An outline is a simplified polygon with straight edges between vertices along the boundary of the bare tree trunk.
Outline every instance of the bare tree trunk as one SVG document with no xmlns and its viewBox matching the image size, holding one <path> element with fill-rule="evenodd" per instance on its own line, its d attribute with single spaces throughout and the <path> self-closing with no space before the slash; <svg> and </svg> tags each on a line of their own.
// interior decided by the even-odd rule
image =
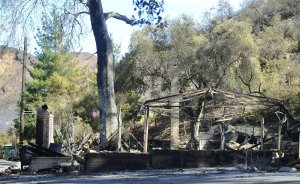
<svg viewBox="0 0 300 184">
<path fill-rule="evenodd" d="M 116 134 L 118 127 L 118 123 L 117 110 L 115 101 L 114 84 L 114 68 L 113 53 L 112 44 L 108 33 L 101 0 L 90 0 L 89 4 L 90 16 L 92 28 L 94 34 L 97 50 L 98 59 L 97 57 L 98 71 L 97 79 L 98 87 L 99 103 L 100 119 L 100 150 L 103 150 L 107 148 L 108 142 L 116 149 L 117 143 L 117 138 Z"/>
</svg>

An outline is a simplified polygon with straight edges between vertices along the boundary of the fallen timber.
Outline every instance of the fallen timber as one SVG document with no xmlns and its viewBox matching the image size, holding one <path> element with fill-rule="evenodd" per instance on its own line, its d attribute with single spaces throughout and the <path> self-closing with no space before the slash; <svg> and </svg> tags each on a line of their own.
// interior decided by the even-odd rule
<svg viewBox="0 0 300 184">
<path fill-rule="evenodd" d="M 40 157 L 38 156 L 47 157 L 66 157 L 64 154 L 58 153 L 51 150 L 43 147 L 41 146 L 36 145 L 32 143 L 28 142 L 28 145 L 23 146 L 21 149 L 20 157 L 21 161 L 21 166 L 30 165 L 31 157 Z"/>
<path fill-rule="evenodd" d="M 295 121 L 283 105 L 281 100 L 269 98 L 263 95 L 258 96 L 250 94 L 244 94 L 209 88 L 192 92 L 182 93 L 154 99 L 148 100 L 144 102 L 144 138 L 143 153 L 138 154 L 134 153 L 126 153 L 112 152 L 108 153 L 102 152 L 94 154 L 87 154 L 85 157 L 85 172 L 97 172 L 108 169 L 118 170 L 129 169 L 144 169 L 151 168 L 156 169 L 179 168 L 216 167 L 226 167 L 235 166 L 239 164 L 243 164 L 257 167 L 264 164 L 266 165 L 270 164 L 274 161 L 273 157 L 284 150 L 272 148 L 268 151 L 263 148 L 264 143 L 276 138 L 276 136 L 266 139 L 264 136 L 264 116 L 269 113 L 273 113 L 279 110 L 285 114 L 289 119 Z M 195 124 L 205 122 L 205 120 L 212 120 L 223 127 L 220 132 L 220 146 L 214 150 L 192 150 L 174 149 L 148 150 L 149 146 L 149 124 L 148 120 L 149 116 L 149 111 L 168 114 L 173 111 L 184 110 L 184 108 L 194 108 L 195 116 L 191 121 Z M 221 140 L 225 140 L 224 136 L 228 131 L 223 130 L 225 124 L 235 118 L 245 116 L 245 108 L 250 112 L 258 111 L 262 121 L 260 133 L 256 138 L 260 139 L 260 143 L 256 143 L 250 148 L 255 148 L 259 146 L 261 150 L 254 150 L 250 149 L 238 150 L 225 150 L 224 145 Z M 295 122 L 298 126 L 287 130 L 282 130 L 282 126 L 278 127 L 281 132 L 279 135 L 292 133 L 298 136 L 299 132 L 293 132 L 299 126 L 299 122 Z M 206 113 L 212 116 L 201 116 L 201 112 L 205 107 Z M 219 114 L 217 109 L 225 109 Z M 281 124 L 280 118 L 278 123 L 276 118 L 276 123 Z M 279 139 L 277 144 L 281 145 Z M 190 136 L 195 136 L 195 133 Z M 193 101 L 196 103 L 191 103 Z"/>
<path fill-rule="evenodd" d="M 23 166 L 28 165 L 30 165 L 30 171 L 37 171 L 53 169 L 58 169 L 58 168 L 74 166 L 74 162 L 72 158 L 72 157 L 62 154 L 41 146 L 36 145 L 32 143 L 28 142 L 28 145 L 22 147 L 21 152 L 21 168 L 23 171 Z"/>
</svg>

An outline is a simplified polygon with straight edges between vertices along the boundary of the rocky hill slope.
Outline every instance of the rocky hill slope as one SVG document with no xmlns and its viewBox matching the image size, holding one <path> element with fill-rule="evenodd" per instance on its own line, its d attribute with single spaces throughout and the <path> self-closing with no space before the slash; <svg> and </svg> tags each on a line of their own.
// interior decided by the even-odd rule
<svg viewBox="0 0 300 184">
<path fill-rule="evenodd" d="M 9 129 L 9 127 L 13 125 L 13 120 L 19 117 L 18 113 L 18 109 L 19 109 L 17 104 L 20 99 L 22 79 L 22 73 L 23 55 L 22 51 L 14 48 L 4 47 L 0 47 L 0 132 L 7 133 Z M 96 70 L 96 64 L 97 58 L 96 56 L 86 52 L 82 53 L 77 53 L 74 61 L 78 62 L 78 66 L 84 68 L 88 68 L 92 70 Z M 27 68 L 31 68 L 31 63 L 37 59 L 31 54 L 27 54 Z M 26 73 L 26 79 L 30 78 L 28 71 Z"/>
</svg>

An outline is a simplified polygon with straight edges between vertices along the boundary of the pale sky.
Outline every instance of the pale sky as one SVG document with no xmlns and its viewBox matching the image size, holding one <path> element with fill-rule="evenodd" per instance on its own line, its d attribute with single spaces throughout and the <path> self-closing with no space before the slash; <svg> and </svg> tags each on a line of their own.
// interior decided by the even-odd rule
<svg viewBox="0 0 300 184">
<path fill-rule="evenodd" d="M 161 15 L 164 17 L 168 16 L 173 18 L 178 16 L 182 14 L 187 14 L 193 16 L 195 19 L 200 21 L 202 16 L 205 11 L 210 9 L 214 7 L 218 4 L 219 0 L 165 0 L 165 7 L 164 5 L 165 12 Z M 123 54 L 126 52 L 129 45 L 130 36 L 133 31 L 141 28 L 137 26 L 132 27 L 119 20 L 109 19 L 107 22 L 109 32 L 113 34 L 113 38 L 117 43 L 121 43 L 121 51 Z M 125 15 L 129 17 L 134 13 L 133 9 L 133 5 L 129 2 L 132 0 L 102 0 L 103 6 L 104 11 L 114 11 Z M 93 53 L 97 52 L 96 51 L 95 42 L 91 31 L 82 44 L 82 51 Z M 240 7 L 240 3 L 244 0 L 229 0 L 230 4 L 232 5 L 234 9 L 238 9 Z"/>
<path fill-rule="evenodd" d="M 209 10 L 214 7 L 218 4 L 219 0 L 165 0 L 164 8 L 165 12 L 161 14 L 163 18 L 168 17 L 174 18 L 179 16 L 183 14 L 191 15 L 192 16 L 201 23 L 201 18 L 204 12 Z M 129 44 L 130 36 L 135 30 L 142 29 L 138 25 L 133 27 L 121 21 L 112 18 L 107 21 L 107 24 L 109 33 L 112 33 L 114 41 L 121 44 L 121 54 L 127 53 Z M 104 12 L 114 11 L 129 17 L 136 13 L 133 10 L 132 0 L 102 0 Z M 88 15 L 83 15 L 87 27 L 90 31 L 83 35 L 84 37 L 81 41 L 81 51 L 86 52 L 92 53 L 96 53 L 96 49 L 94 37 L 90 27 L 90 20 Z M 32 32 L 27 35 L 29 38 L 29 52 L 34 54 L 34 49 L 36 45 L 34 38 L 35 32 Z M 244 0 L 228 0 L 232 6 L 236 10 L 240 8 L 240 4 Z M 18 48 L 22 50 L 22 47 Z M 1 35 L 1 29 L 0 32 Z M 1 44 L 1 38 L 0 41 Z"/>
</svg>

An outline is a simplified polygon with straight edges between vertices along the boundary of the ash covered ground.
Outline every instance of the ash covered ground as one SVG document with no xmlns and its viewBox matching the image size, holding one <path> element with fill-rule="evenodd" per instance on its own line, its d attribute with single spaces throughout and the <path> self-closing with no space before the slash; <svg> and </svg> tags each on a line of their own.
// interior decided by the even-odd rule
<svg viewBox="0 0 300 184">
<path fill-rule="evenodd" d="M 14 184 L 19 183 L 70 183 L 82 183 L 86 184 L 90 183 L 113 184 L 148 184 L 152 183 L 167 184 L 199 183 L 203 184 L 222 183 L 289 183 L 296 184 L 300 183 L 300 172 L 275 172 L 271 173 L 263 172 L 245 172 L 235 168 L 192 168 L 190 169 L 179 169 L 157 170 L 124 171 L 112 172 L 103 172 L 90 174 L 86 173 L 74 172 L 67 173 L 63 172 L 59 173 L 34 173 L 24 172 L 16 174 L 6 175 L 2 175 L 0 178 L 0 183 Z M 0 160 L 0 168 L 3 170 L 8 167 L 14 165 L 18 168 L 18 163 Z"/>
</svg>

